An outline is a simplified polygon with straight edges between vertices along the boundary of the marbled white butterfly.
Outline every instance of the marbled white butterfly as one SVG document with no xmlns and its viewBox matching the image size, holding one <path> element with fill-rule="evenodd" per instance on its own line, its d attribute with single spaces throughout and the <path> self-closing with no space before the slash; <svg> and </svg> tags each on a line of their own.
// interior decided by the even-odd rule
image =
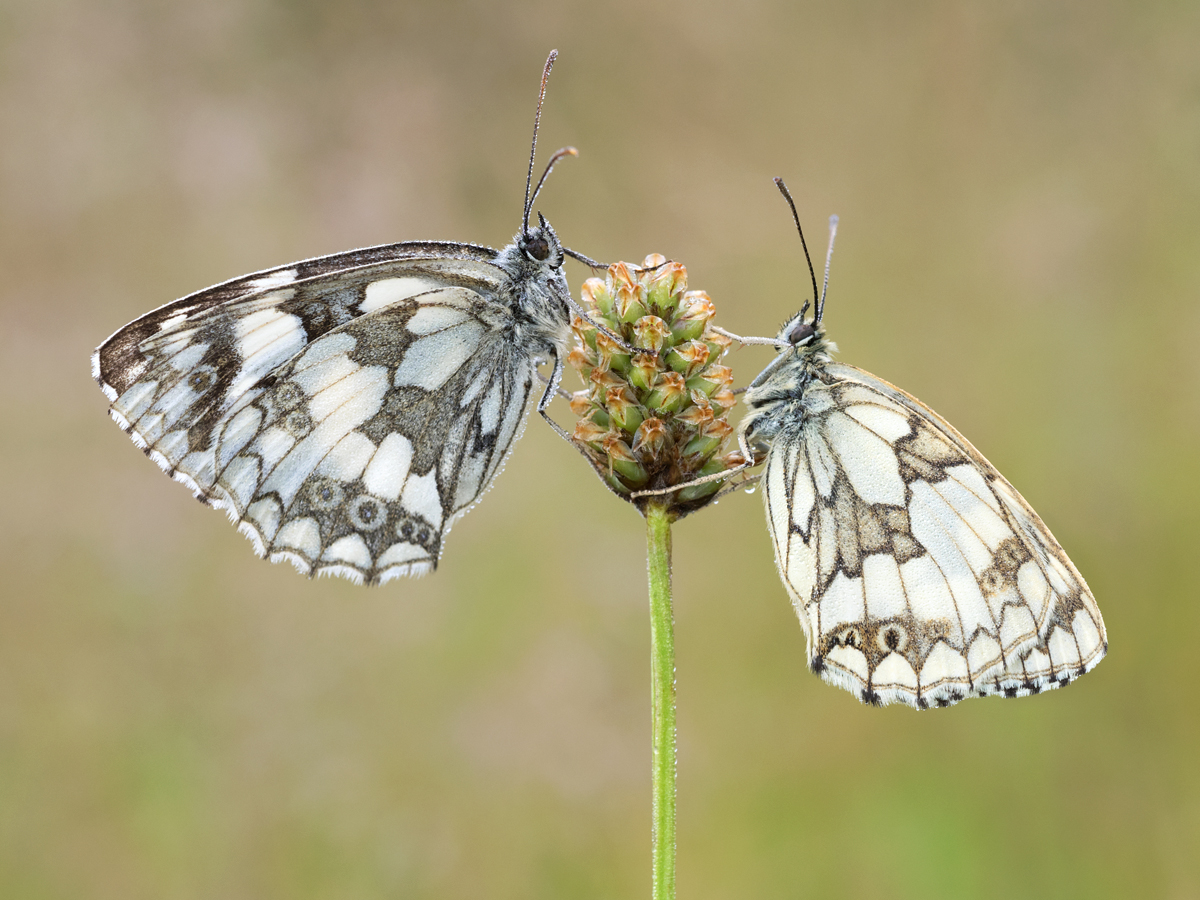
<svg viewBox="0 0 1200 900">
<path fill-rule="evenodd" d="M 530 227 L 531 206 L 555 162 L 574 149 L 557 152 L 531 195 L 533 161 L 546 81 L 557 53 L 551 53 L 542 75 L 521 230 L 503 250 L 461 243 L 405 242 L 316 258 L 243 276 L 182 298 L 134 320 L 105 341 L 93 354 L 93 375 L 111 401 L 110 415 L 156 463 L 210 506 L 225 510 L 263 557 L 293 563 L 303 574 L 333 574 L 373 584 L 435 568 L 449 527 L 478 500 L 497 475 L 526 421 L 539 363 L 553 357 L 553 374 L 537 408 L 545 418 L 568 344 L 570 311 L 582 312 L 571 298 L 562 268 L 565 250 L 544 217 Z"/>
<path fill-rule="evenodd" d="M 1092 669 L 1107 652 L 1106 632 L 1100 611 L 1086 583 L 1041 519 L 1001 474 L 949 423 L 910 394 L 860 369 L 833 360 L 823 324 L 825 289 L 818 298 L 810 259 L 815 305 L 813 319 L 805 321 L 809 304 L 783 326 L 776 339 L 738 339 L 776 345 L 780 354 L 753 381 L 743 396 L 748 412 L 739 426 L 739 441 L 747 460 L 766 451 L 761 485 L 777 566 L 805 632 L 810 668 L 830 683 L 850 690 L 866 703 L 948 706 L 970 695 L 1024 696 L 1063 685 Z M 781 180 L 776 180 L 800 228 L 795 206 Z M 830 253 L 837 217 L 831 219 Z"/>
</svg>

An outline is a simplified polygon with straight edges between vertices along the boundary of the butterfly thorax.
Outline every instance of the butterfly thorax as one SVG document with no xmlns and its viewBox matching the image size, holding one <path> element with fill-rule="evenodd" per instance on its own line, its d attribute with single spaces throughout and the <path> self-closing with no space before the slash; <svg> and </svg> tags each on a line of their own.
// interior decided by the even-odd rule
<svg viewBox="0 0 1200 900">
<path fill-rule="evenodd" d="M 530 354 L 544 354 L 552 351 L 561 357 L 565 356 L 570 342 L 569 288 L 562 270 L 563 254 L 557 239 L 548 227 L 519 233 L 498 255 L 494 263 L 510 276 L 499 299 L 512 311 L 512 327 L 515 345 L 527 349 Z M 539 260 L 538 255 L 545 252 L 547 258 Z"/>
<path fill-rule="evenodd" d="M 819 330 L 806 344 L 782 350 L 780 356 L 746 390 L 743 399 L 748 411 L 739 426 L 751 445 L 766 445 L 777 434 L 784 423 L 800 424 L 810 415 L 820 413 L 824 407 L 822 399 L 814 395 L 810 389 L 814 383 L 820 381 L 822 371 L 832 360 L 831 353 L 837 346 L 825 340 L 823 330 Z M 815 404 L 821 409 L 808 409 Z"/>
</svg>

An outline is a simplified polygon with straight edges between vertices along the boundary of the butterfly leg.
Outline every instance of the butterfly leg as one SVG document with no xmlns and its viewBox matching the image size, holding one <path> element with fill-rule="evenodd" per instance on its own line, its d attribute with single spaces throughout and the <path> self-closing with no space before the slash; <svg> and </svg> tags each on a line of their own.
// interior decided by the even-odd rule
<svg viewBox="0 0 1200 900">
<path fill-rule="evenodd" d="M 559 386 L 554 391 L 555 395 L 569 402 L 574 396 L 568 391 Z M 538 379 L 544 384 L 550 385 L 550 380 L 538 370 L 537 375 Z"/>
<path fill-rule="evenodd" d="M 547 409 L 557 393 L 564 394 L 569 400 L 570 396 L 565 390 L 560 392 L 558 386 L 560 382 L 563 369 L 563 364 L 556 353 L 554 367 L 550 377 L 546 380 L 539 372 L 539 378 L 543 378 L 547 385 L 546 389 L 537 406 L 538 414 L 553 428 L 556 433 L 578 451 L 595 471 L 608 488 L 622 498 L 626 496 L 615 491 L 606 479 L 607 473 L 604 468 L 589 456 L 583 446 L 579 443 L 548 414 Z"/>
<path fill-rule="evenodd" d="M 762 479 L 760 474 L 751 475 L 740 481 L 722 488 L 718 493 L 713 496 L 712 501 L 714 502 L 734 492 L 755 486 Z"/>
<path fill-rule="evenodd" d="M 739 443 L 739 448 L 744 460 L 741 464 L 725 471 L 697 478 L 665 488 L 634 492 L 629 496 L 634 499 L 644 497 L 668 494 L 689 487 L 728 478 L 756 464 L 754 459 L 754 455 L 744 432 L 738 435 Z M 758 476 L 754 476 L 756 480 Z"/>
<path fill-rule="evenodd" d="M 740 336 L 725 329 L 718 326 L 711 326 L 712 330 L 718 333 L 737 341 L 742 344 L 747 345 L 759 344 L 772 346 L 778 349 L 788 349 L 791 345 L 786 342 L 776 338 L 746 337 Z"/>
<path fill-rule="evenodd" d="M 546 381 L 547 387 L 537 405 L 537 410 L 539 414 L 554 430 L 562 439 L 575 446 L 575 442 L 567 432 L 548 414 L 547 409 L 558 392 L 563 370 L 563 363 L 557 352 L 555 352 L 553 369 L 551 375 Z"/>
<path fill-rule="evenodd" d="M 609 264 L 603 263 L 593 259 L 583 254 L 565 247 L 563 247 L 563 252 L 567 255 L 589 267 L 594 270 L 605 270 L 609 268 Z"/>
<path fill-rule="evenodd" d="M 562 438 L 580 453 L 597 474 L 608 489 L 625 500 L 627 496 L 614 489 L 607 479 L 610 473 L 587 453 L 583 445 L 578 442 L 548 414 L 547 409 L 557 393 L 570 400 L 571 394 L 558 388 L 563 369 L 562 363 L 556 353 L 553 372 L 548 379 L 538 373 L 539 377 L 548 385 L 537 406 L 538 413 L 554 430 Z"/>
<path fill-rule="evenodd" d="M 699 485 L 713 481 L 728 478 L 752 465 L 753 461 L 747 461 L 731 469 L 721 472 L 697 478 L 665 488 L 633 492 L 629 497 L 636 499 L 644 497 L 668 494 L 693 486 Z"/>
<path fill-rule="evenodd" d="M 596 321 L 572 298 L 568 295 L 567 300 L 568 306 L 573 313 L 613 341 L 623 350 L 630 353 L 634 352 L 634 348 L 630 347 L 621 337 L 602 324 Z"/>
</svg>

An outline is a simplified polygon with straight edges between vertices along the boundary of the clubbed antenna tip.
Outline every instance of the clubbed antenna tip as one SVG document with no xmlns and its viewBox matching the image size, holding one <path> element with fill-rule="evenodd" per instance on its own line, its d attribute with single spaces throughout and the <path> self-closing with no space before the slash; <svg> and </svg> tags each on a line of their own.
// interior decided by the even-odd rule
<svg viewBox="0 0 1200 900">
<path fill-rule="evenodd" d="M 824 277 L 824 281 L 821 293 L 821 298 L 817 308 L 816 321 L 820 321 L 823 315 L 825 299 L 829 278 L 831 259 L 835 241 L 839 219 L 837 215 L 830 215 L 829 224 L 829 241 L 825 265 Z"/>
</svg>

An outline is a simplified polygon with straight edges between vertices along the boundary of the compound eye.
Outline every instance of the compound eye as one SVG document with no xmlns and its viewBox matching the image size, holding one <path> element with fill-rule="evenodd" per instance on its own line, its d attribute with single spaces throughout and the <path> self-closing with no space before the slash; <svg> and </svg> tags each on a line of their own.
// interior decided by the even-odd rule
<svg viewBox="0 0 1200 900">
<path fill-rule="evenodd" d="M 811 323 L 803 322 L 799 322 L 789 330 L 785 337 L 786 341 L 794 346 L 805 342 L 815 333 Z"/>
<path fill-rule="evenodd" d="M 548 259 L 550 255 L 550 247 L 548 242 L 544 237 L 538 236 L 526 241 L 524 247 L 525 252 L 532 258 L 538 261 L 544 261 Z"/>
</svg>

